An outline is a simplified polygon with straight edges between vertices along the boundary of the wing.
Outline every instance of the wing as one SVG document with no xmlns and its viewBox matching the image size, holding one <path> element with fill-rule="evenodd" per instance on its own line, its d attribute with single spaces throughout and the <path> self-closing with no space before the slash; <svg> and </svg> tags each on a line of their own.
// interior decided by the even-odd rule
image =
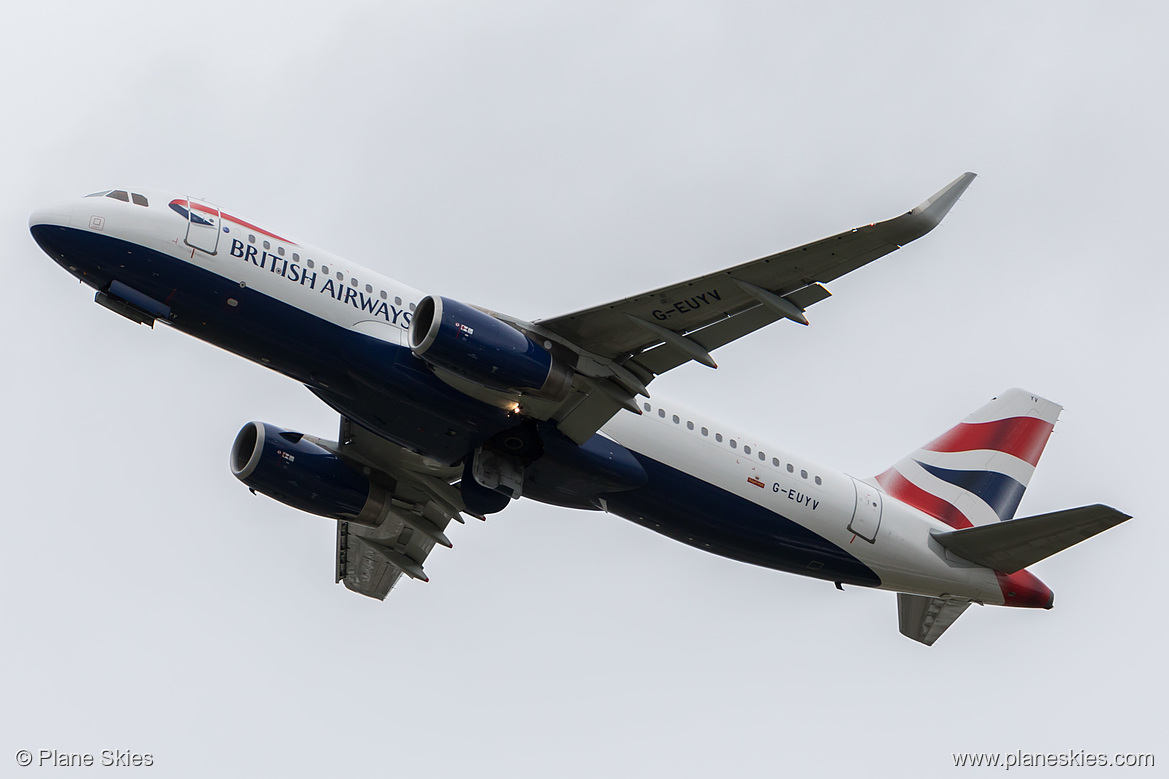
<svg viewBox="0 0 1169 779">
<path fill-rule="evenodd" d="M 385 491 L 386 502 L 375 526 L 343 521 L 338 521 L 336 553 L 336 580 L 355 592 L 381 600 L 385 598 L 403 574 L 422 581 L 430 581 L 422 565 L 435 545 L 453 546 L 444 532 L 451 521 L 463 522 L 463 505 L 459 490 L 450 483 L 460 476 L 460 469 L 444 466 L 392 443 L 342 417 L 338 443 L 313 439 L 351 464 L 367 472 L 373 484 Z"/>
<path fill-rule="evenodd" d="M 622 407 L 637 411 L 634 399 L 655 376 L 692 360 L 716 367 L 709 352 L 783 318 L 806 324 L 805 309 L 831 295 L 822 285 L 875 260 L 928 233 L 936 227 L 976 176 L 967 172 L 925 202 L 899 217 L 862 227 L 757 260 L 596 307 L 532 323 L 529 328 L 572 349 L 578 356 L 578 374 L 585 376 L 555 416 L 564 432 L 579 441 L 588 437 Z"/>
</svg>

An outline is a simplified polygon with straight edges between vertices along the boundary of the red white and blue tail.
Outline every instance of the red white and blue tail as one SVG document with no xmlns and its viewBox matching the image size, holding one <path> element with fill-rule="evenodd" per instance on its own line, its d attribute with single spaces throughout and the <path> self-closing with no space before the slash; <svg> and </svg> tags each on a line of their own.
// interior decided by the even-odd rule
<svg viewBox="0 0 1169 779">
<path fill-rule="evenodd" d="M 916 450 L 876 477 L 876 481 L 888 495 L 938 518 L 955 529 L 982 525 L 1012 519 L 1060 413 L 1061 406 L 1020 389 L 1010 389 L 992 400 L 935 440 Z"/>
</svg>

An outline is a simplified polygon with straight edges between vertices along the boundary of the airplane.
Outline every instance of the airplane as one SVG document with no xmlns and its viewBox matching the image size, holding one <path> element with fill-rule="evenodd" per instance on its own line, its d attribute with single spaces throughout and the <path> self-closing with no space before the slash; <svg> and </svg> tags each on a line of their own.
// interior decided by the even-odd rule
<svg viewBox="0 0 1169 779">
<path fill-rule="evenodd" d="M 95 302 L 138 324 L 162 323 L 299 381 L 341 416 L 335 442 L 259 421 L 243 425 L 229 452 L 230 469 L 250 489 L 300 510 L 336 521 L 335 580 L 358 594 L 383 600 L 402 576 L 429 582 L 424 564 L 435 545 L 451 548 L 450 524 L 499 512 L 520 496 L 556 506 L 608 512 L 696 548 L 742 562 L 833 582 L 896 592 L 900 633 L 929 646 L 973 603 L 1049 610 L 1054 594 L 1027 567 L 1131 517 L 1101 504 L 1016 519 L 1017 509 L 1062 407 L 1020 388 L 1003 392 L 947 431 L 871 478 L 846 475 L 648 391 L 655 378 L 692 360 L 715 369 L 712 350 L 781 320 L 807 325 L 806 309 L 830 295 L 825 285 L 932 231 L 976 177 L 967 172 L 911 211 L 773 255 L 580 311 L 532 322 L 416 289 L 313 246 L 291 240 L 191 196 L 144 189 L 107 189 L 38 210 L 29 217 L 31 236 L 46 254 L 95 292 Z"/>
</svg>

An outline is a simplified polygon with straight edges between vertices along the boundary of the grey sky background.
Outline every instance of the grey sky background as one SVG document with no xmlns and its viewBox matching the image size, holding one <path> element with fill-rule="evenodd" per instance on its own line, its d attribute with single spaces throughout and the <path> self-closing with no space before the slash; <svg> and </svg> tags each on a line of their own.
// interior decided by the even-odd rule
<svg viewBox="0 0 1169 779">
<path fill-rule="evenodd" d="M 6 8 L 0 51 L 5 78 L 0 229 L 8 277 L 0 286 L 5 422 L 0 678 L 0 774 L 18 773 L 17 749 L 149 751 L 158 776 L 352 775 L 453 776 L 773 776 L 791 770 L 824 775 L 939 776 L 962 751 L 1154 752 L 1167 763 L 1160 702 L 1164 698 L 1165 396 L 1166 26 L 1161 3 L 735 3 L 42 3 Z M 252 418 L 332 437 L 336 416 L 295 383 L 163 327 L 149 330 L 112 315 L 35 248 L 25 224 L 34 207 L 107 187 L 158 187 L 205 197 L 252 222 L 334 251 L 422 289 L 530 318 L 564 313 L 770 253 L 907 210 L 967 169 L 981 175 L 935 233 L 830 286 L 836 296 L 810 310 L 811 328 L 777 325 L 718 352 L 719 371 L 692 364 L 657 380 L 653 389 L 853 475 L 872 475 L 1009 386 L 1023 386 L 1067 407 L 1020 510 L 1028 514 L 1103 501 L 1137 518 L 1032 569 L 1057 593 L 1052 612 L 973 608 L 931 649 L 899 636 L 893 594 L 833 586 L 712 557 L 611 517 L 520 502 L 489 521 L 457 528 L 427 562 L 430 584 L 405 581 L 381 604 L 332 585 L 334 524 L 250 495 L 226 467 L 235 431 Z"/>
</svg>

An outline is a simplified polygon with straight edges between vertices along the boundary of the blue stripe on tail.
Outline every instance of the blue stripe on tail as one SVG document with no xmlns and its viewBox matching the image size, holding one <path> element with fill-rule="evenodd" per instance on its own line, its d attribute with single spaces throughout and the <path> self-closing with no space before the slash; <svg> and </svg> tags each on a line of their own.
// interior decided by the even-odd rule
<svg viewBox="0 0 1169 779">
<path fill-rule="evenodd" d="M 938 478 L 974 494 L 990 506 L 1001 520 L 1007 520 L 1013 517 L 1025 492 L 1026 486 L 1007 475 L 991 471 L 964 471 L 945 469 L 918 461 L 919 465 L 928 472 Z"/>
</svg>

